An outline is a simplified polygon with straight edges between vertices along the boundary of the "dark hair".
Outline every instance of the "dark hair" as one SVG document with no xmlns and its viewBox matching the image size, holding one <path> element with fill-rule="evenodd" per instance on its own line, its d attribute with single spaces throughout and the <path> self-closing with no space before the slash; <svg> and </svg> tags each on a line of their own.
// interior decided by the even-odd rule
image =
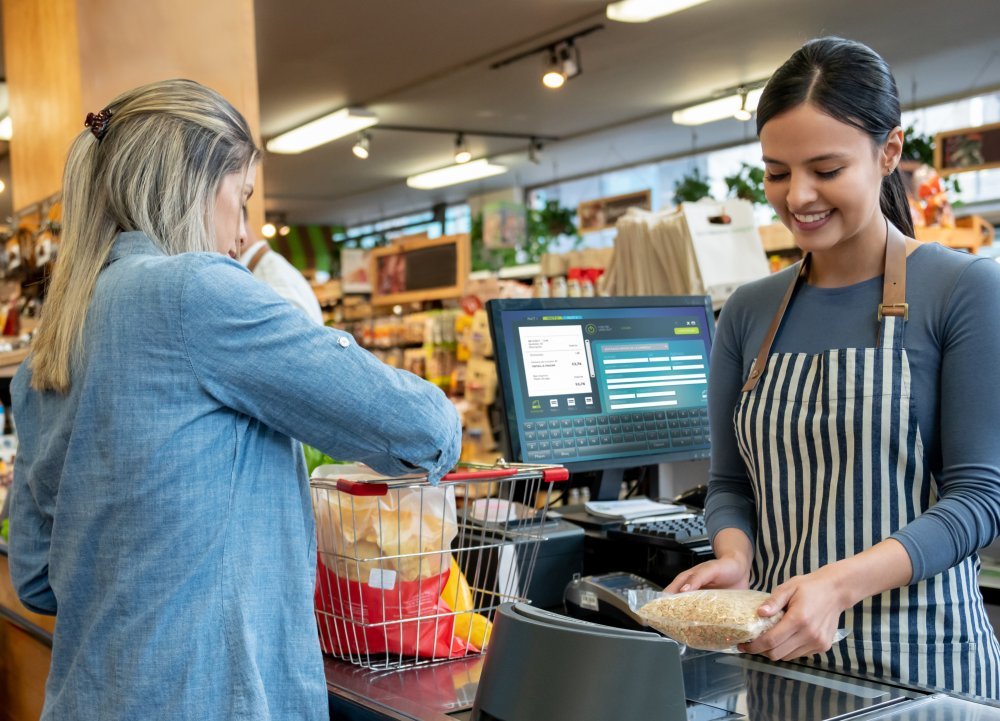
<svg viewBox="0 0 1000 721">
<path fill-rule="evenodd" d="M 897 87 L 889 66 L 883 58 L 865 44 L 837 37 L 825 37 L 809 41 L 791 56 L 772 76 L 763 91 L 757 109 L 756 123 L 758 135 L 763 127 L 770 119 L 807 101 L 832 118 L 853 126 L 868 134 L 876 145 L 884 143 L 893 129 L 901 125 L 901 112 Z M 910 237 L 914 235 L 911 213 L 900 173 L 898 168 L 883 179 L 880 198 L 881 211 L 897 228 Z"/>
</svg>

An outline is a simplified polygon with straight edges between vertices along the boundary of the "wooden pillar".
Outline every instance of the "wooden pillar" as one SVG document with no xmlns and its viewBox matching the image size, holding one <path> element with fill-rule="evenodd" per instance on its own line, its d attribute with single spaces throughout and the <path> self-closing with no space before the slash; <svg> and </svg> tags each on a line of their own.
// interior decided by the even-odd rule
<svg viewBox="0 0 1000 721">
<path fill-rule="evenodd" d="M 3 0 L 5 61 L 14 134 L 11 145 L 13 203 L 15 212 L 59 192 L 68 145 L 81 129 L 87 112 L 97 112 L 124 90 L 154 81 L 180 77 L 196 80 L 217 90 L 244 114 L 259 144 L 259 113 L 253 0 Z M 249 209 L 252 224 L 259 228 L 263 221 L 263 187 L 258 173 L 257 189 Z"/>
</svg>

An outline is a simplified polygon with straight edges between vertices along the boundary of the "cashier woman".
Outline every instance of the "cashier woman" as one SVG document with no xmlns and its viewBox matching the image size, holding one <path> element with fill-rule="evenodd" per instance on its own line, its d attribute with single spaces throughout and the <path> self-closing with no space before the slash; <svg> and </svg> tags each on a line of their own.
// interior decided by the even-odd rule
<svg viewBox="0 0 1000 721">
<path fill-rule="evenodd" d="M 781 660 L 812 656 L 819 665 L 1000 699 L 1000 650 L 978 589 L 978 550 L 994 541 L 1000 527 L 1000 374 L 995 370 L 1000 353 L 1000 267 L 987 260 L 916 240 L 898 166 L 903 144 L 897 88 L 886 61 L 866 46 L 836 37 L 809 41 L 776 71 L 763 92 L 757 113 L 769 201 L 805 255 L 802 263 L 739 289 L 722 310 L 710 366 L 711 476 L 706 512 L 716 558 L 679 575 L 667 590 L 752 587 L 772 594 L 759 613 L 768 616 L 784 608 L 783 619 L 744 650 Z M 850 630 L 850 636 L 830 646 L 838 626 Z"/>
<path fill-rule="evenodd" d="M 311 500 L 299 440 L 338 458 L 360 460 L 387 474 L 426 471 L 434 481 L 451 467 L 459 454 L 460 426 L 456 411 L 441 391 L 410 374 L 389 368 L 355 345 L 351 336 L 313 323 L 236 262 L 245 203 L 253 191 L 258 152 L 245 119 L 217 93 L 190 81 L 166 81 L 127 91 L 89 119 L 73 145 L 65 168 L 63 240 L 33 352 L 12 383 L 20 444 L 10 518 L 10 569 L 19 597 L 30 610 L 58 615 L 42 719 L 48 721 L 178 720 L 315 721 L 329 718 L 324 671 L 312 608 L 316 552 Z"/>
</svg>

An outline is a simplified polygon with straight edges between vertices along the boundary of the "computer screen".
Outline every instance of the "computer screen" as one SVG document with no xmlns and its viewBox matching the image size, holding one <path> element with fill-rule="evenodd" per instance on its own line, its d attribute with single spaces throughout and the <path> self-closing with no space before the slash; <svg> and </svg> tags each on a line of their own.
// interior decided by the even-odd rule
<svg viewBox="0 0 1000 721">
<path fill-rule="evenodd" d="M 495 300 L 487 303 L 504 411 L 509 450 L 514 460 L 536 463 L 559 463 L 576 472 L 709 458 L 709 437 L 707 407 L 708 361 L 715 329 L 709 296 Z"/>
</svg>

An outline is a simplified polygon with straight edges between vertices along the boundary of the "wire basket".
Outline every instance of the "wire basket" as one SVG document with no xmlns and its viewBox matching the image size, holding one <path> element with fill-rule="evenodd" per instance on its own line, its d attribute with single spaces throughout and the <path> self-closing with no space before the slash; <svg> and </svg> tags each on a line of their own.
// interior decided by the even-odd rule
<svg viewBox="0 0 1000 721">
<path fill-rule="evenodd" d="M 318 558 L 315 609 L 323 651 L 356 665 L 374 669 L 393 669 L 451 660 L 482 652 L 489 642 L 493 612 L 502 602 L 527 601 L 552 483 L 569 478 L 565 467 L 502 463 L 494 466 L 467 466 L 446 475 L 438 486 L 429 485 L 425 476 L 385 478 L 359 466 L 326 467 L 330 477 L 313 477 L 311 484 L 318 539 Z"/>
</svg>

